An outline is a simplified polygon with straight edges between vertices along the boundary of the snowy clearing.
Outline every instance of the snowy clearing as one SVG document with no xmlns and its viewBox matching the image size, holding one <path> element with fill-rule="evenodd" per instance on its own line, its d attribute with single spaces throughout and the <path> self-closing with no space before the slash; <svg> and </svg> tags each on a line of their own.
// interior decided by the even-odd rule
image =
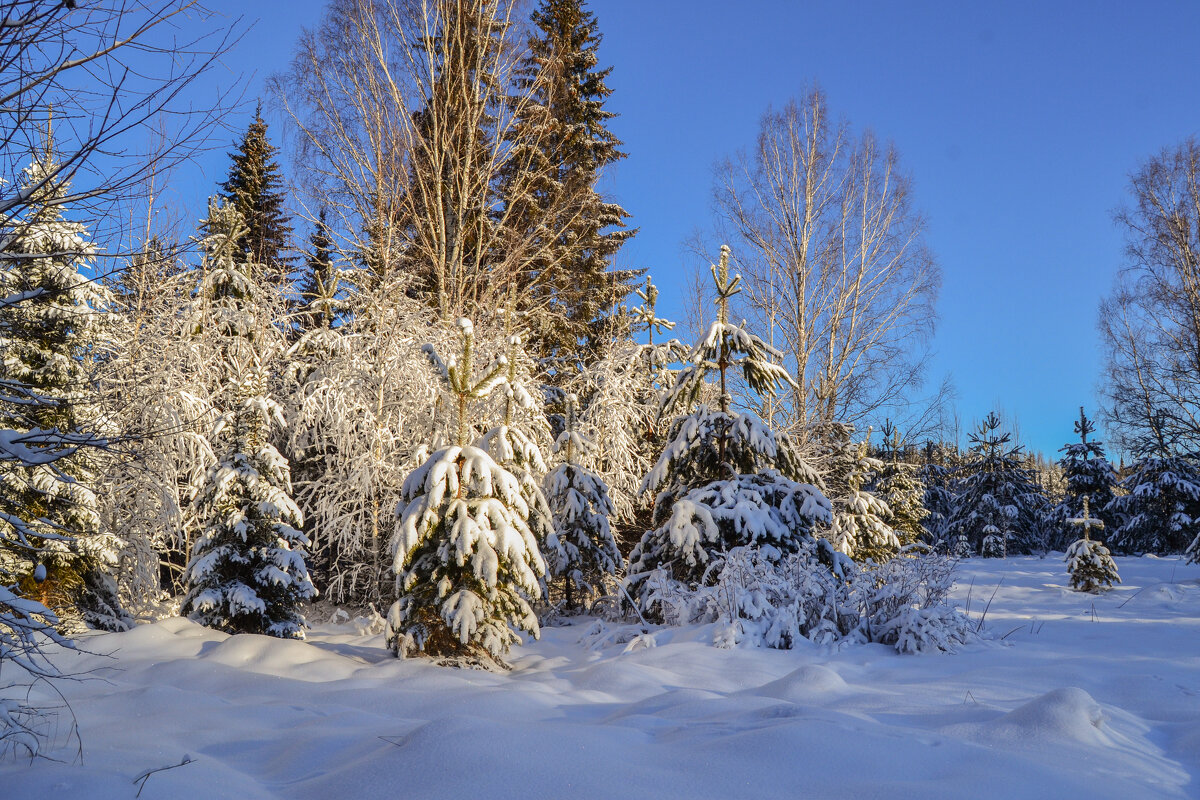
<svg viewBox="0 0 1200 800">
<path fill-rule="evenodd" d="M 131 798 L 136 776 L 192 758 L 192 763 L 148 776 L 142 798 L 541 797 L 1123 798 L 1200 796 L 1200 566 L 1172 558 L 1117 558 L 1123 584 L 1100 597 L 1070 592 L 1060 554 L 1045 558 L 964 561 L 955 595 L 977 621 L 992 595 L 985 622 L 993 637 L 953 655 L 902 656 L 882 644 L 783 651 L 714 648 L 714 626 L 654 630 L 657 647 L 624 651 L 636 628 L 609 627 L 605 636 L 593 620 L 545 630 L 542 640 L 512 649 L 510 674 L 440 668 L 419 660 L 395 660 L 384 648 L 382 635 L 364 635 L 351 624 L 317 624 L 305 643 L 249 635 L 227 636 L 178 618 L 86 640 L 88 650 L 113 656 L 57 654 L 62 669 L 93 674 L 88 681 L 59 683 L 76 716 L 83 744 L 83 764 L 9 761 L 0 766 L 4 797 Z M 73 760 L 74 742 L 54 755 Z"/>
</svg>

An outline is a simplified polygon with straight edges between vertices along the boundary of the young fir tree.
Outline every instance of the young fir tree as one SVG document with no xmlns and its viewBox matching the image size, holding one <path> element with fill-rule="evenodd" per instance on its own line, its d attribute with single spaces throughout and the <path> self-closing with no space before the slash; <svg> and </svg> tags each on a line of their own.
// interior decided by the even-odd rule
<svg viewBox="0 0 1200 800">
<path fill-rule="evenodd" d="M 865 487 L 871 476 L 882 469 L 882 462 L 868 455 L 866 440 L 856 444 L 852 440 L 853 426 L 833 422 L 820 438 L 825 451 L 823 460 L 826 466 L 825 490 L 832 503 L 833 515 L 828 531 L 828 539 L 839 551 L 856 560 L 883 563 L 898 551 L 900 542 L 887 520 L 893 515 L 887 504 Z"/>
<path fill-rule="evenodd" d="M 718 318 L 694 347 L 673 388 L 664 397 L 660 412 L 666 416 L 698 401 L 708 376 L 715 374 L 719 382 L 719 406 L 716 410 L 702 404 L 673 422 L 664 451 L 642 483 L 643 492 L 656 493 L 652 530 L 646 532 L 630 556 L 630 575 L 639 591 L 650 572 L 665 567 L 677 581 L 700 583 L 713 560 L 737 546 L 757 546 L 771 561 L 800 550 L 816 523 L 831 523 L 829 502 L 821 491 L 816 474 L 798 457 L 790 441 L 753 416 L 733 410 L 728 371 L 739 368 L 746 387 L 760 395 L 770 395 L 791 381 L 786 370 L 775 362 L 781 354 L 757 336 L 728 321 L 728 300 L 738 292 L 739 275 L 730 280 L 728 273 L 729 248 L 723 246 L 719 263 L 711 268 L 717 291 Z"/>
<path fill-rule="evenodd" d="M 922 463 L 918 478 L 925 488 L 922 503 L 928 514 L 922 522 L 924 541 L 931 546 L 939 543 L 952 544 L 957 532 L 948 527 L 955 507 L 956 474 L 958 470 L 958 452 L 955 446 L 927 441 L 922 449 Z"/>
<path fill-rule="evenodd" d="M 270 443 L 271 424 L 284 425 L 281 407 L 268 394 L 263 360 L 278 333 L 268 317 L 269 306 L 258 270 L 243 261 L 245 226 L 233 205 L 211 203 L 201 246 L 204 256 L 197 293 L 198 316 L 194 336 L 218 336 L 227 405 L 218 462 L 210 468 L 197 495 L 196 506 L 204 528 L 195 543 L 186 572 L 187 591 L 180 612 L 202 624 L 231 633 L 259 633 L 284 638 L 303 638 L 305 624 L 297 605 L 316 595 L 303 556 L 309 540 L 298 530 L 302 515 L 292 499 L 288 463 Z"/>
<path fill-rule="evenodd" d="M 1200 533 L 1200 467 L 1194 459 L 1184 456 L 1163 454 L 1142 459 L 1135 464 L 1133 470 L 1119 485 L 1125 493 L 1111 500 L 1105 510 L 1106 516 L 1119 524 L 1110 537 L 1110 543 L 1116 552 L 1134 554 L 1148 553 L 1163 554 L 1184 552 Z"/>
<path fill-rule="evenodd" d="M 1087 497 L 1096 516 L 1111 530 L 1116 529 L 1106 511 L 1114 496 L 1113 487 L 1117 479 L 1115 471 L 1105 456 L 1102 442 L 1088 440 L 1088 436 L 1095 431 L 1095 424 L 1085 416 L 1084 409 L 1080 406 L 1080 417 L 1074 424 L 1075 433 L 1080 436 L 1080 442 L 1065 444 L 1059 451 L 1065 453 L 1059 462 L 1063 471 L 1066 483 L 1064 497 L 1051 512 L 1051 520 L 1059 532 L 1057 538 L 1064 542 L 1074 540 L 1073 526 L 1066 520 L 1082 517 L 1082 499 Z"/>
<path fill-rule="evenodd" d="M 1115 583 L 1121 582 L 1114 562 L 1108 549 L 1099 541 L 1092 539 L 1090 533 L 1092 529 L 1102 530 L 1105 526 L 1102 521 L 1091 518 L 1088 499 L 1085 495 L 1081 500 L 1081 517 L 1067 519 L 1067 524 L 1082 530 L 1083 536 L 1068 547 L 1065 557 L 1071 588 L 1078 591 L 1097 593 L 1109 588 Z"/>
<path fill-rule="evenodd" d="M 919 476 L 917 465 L 904 461 L 904 448 L 898 429 L 886 420 L 882 429 L 883 439 L 882 466 L 875 474 L 870 487 L 873 494 L 881 499 L 891 512 L 886 522 L 896 536 L 901 548 L 917 543 L 924 534 L 923 522 L 930 514 L 925 505 L 926 487 Z"/>
<path fill-rule="evenodd" d="M 544 487 L 553 517 L 554 530 L 561 547 L 561 556 L 547 560 L 551 575 L 562 578 L 567 609 L 573 609 L 601 588 L 603 579 L 616 573 L 621 563 L 621 557 L 609 526 L 609 519 L 613 513 L 607 485 L 596 473 L 577 463 L 576 458 L 594 449 L 594 443 L 578 431 L 576 416 L 577 397 L 568 394 L 564 430 L 557 439 L 555 447 L 564 460 L 545 477 Z"/>
<path fill-rule="evenodd" d="M 0 458 L 0 585 L 16 585 L 19 593 L 55 611 L 68 629 L 80 623 L 116 631 L 133 625 L 118 601 L 116 585 L 109 573 L 116 563 L 121 543 L 113 536 L 101 533 L 97 499 L 93 489 L 96 478 L 96 437 L 84 431 L 95 424 L 88 409 L 95 403 L 85 362 L 104 344 L 109 293 L 86 274 L 96 251 L 83 225 L 65 219 L 64 210 L 70 187 L 59 176 L 50 145 L 25 169 L 22 190 L 30 197 L 21 215 L 0 217 L 0 381 L 3 385 L 5 458 Z"/>
<path fill-rule="evenodd" d="M 394 567 L 400 595 L 388 614 L 387 643 L 398 656 L 419 654 L 498 661 L 518 639 L 514 627 L 538 637 L 539 627 L 529 599 L 538 595 L 546 568 L 527 520 L 529 512 L 519 481 L 483 450 L 468 443 L 470 406 L 504 383 L 507 364 L 502 356 L 477 380 L 473 374 L 473 327 L 469 320 L 460 319 L 461 351 L 444 362 L 430 344 L 425 349 L 457 411 L 456 444 L 438 449 L 403 482 L 399 526 L 394 542 Z"/>
<path fill-rule="evenodd" d="M 1037 522 L 1043 512 L 1044 498 L 1040 487 L 1033 481 L 1030 471 L 1022 465 L 1021 446 L 1010 446 L 1011 434 L 1000 432 L 1001 421 L 994 413 L 990 413 L 970 436 L 971 450 L 963 469 L 967 474 L 958 484 L 953 512 L 948 522 L 948 529 L 966 539 L 971 552 L 980 552 L 985 537 L 999 532 L 1007 535 L 1009 539 L 1004 549 L 1030 552 Z"/>
<path fill-rule="evenodd" d="M 301 307 L 297 316 L 297 323 L 301 335 L 314 330 L 329 330 L 333 328 L 341 310 L 341 303 L 338 298 L 342 288 L 340 276 L 334 262 L 332 237 L 327 221 L 327 211 L 322 207 L 311 237 L 309 249 L 300 280 L 299 288 Z"/>
<path fill-rule="evenodd" d="M 286 254 L 291 245 L 292 225 L 285 209 L 284 186 L 281 170 L 276 160 L 278 149 L 267 139 L 267 123 L 261 118 L 261 102 L 256 110 L 255 118 L 248 128 L 235 152 L 230 154 L 232 162 L 228 177 L 221 187 L 224 196 L 242 217 L 244 231 L 237 242 L 241 263 L 261 265 L 272 281 L 286 280 L 293 257 Z"/>
<path fill-rule="evenodd" d="M 611 271 L 613 255 L 634 232 L 624 227 L 629 214 L 617 204 L 605 201 L 596 189 L 602 170 L 625 156 L 607 124 L 614 114 L 603 107 L 611 92 L 605 82 L 612 69 L 598 69 L 597 51 L 601 38 L 594 15 L 585 9 L 583 0 L 543 0 L 531 16 L 534 27 L 527 54 L 517 73 L 517 84 L 531 99 L 520 105 L 512 139 L 517 144 L 505 170 L 501 188 L 509 226 L 519 231 L 515 238 L 531 242 L 525 278 L 538 321 L 533 344 L 537 355 L 587 364 L 603 336 L 605 311 L 616 307 L 631 290 L 638 271 Z"/>
<path fill-rule="evenodd" d="M 497 463 L 517 479 L 527 509 L 526 520 L 531 533 L 539 543 L 543 557 L 548 563 L 559 563 L 565 558 L 542 487 L 541 478 L 548 472 L 540 443 L 549 438 L 550 431 L 539 395 L 530 389 L 533 366 L 523 347 L 521 334 L 513 333 L 508 336 L 503 388 L 505 394 L 503 424 L 487 430 L 476 445 L 486 451 Z"/>
</svg>

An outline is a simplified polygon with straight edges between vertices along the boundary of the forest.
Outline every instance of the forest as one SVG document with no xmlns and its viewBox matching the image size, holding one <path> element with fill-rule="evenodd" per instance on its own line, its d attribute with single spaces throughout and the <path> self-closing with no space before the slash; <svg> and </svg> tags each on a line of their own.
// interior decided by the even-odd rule
<svg viewBox="0 0 1200 800">
<path fill-rule="evenodd" d="M 929 387 L 927 364 L 941 277 L 910 176 L 895 146 L 839 117 L 835 99 L 815 85 L 762 115 L 753 147 L 716 166 L 706 271 L 679 292 L 687 320 L 665 319 L 652 270 L 616 266 L 639 221 L 602 191 L 602 178 L 627 155 L 609 126 L 610 66 L 601 55 L 603 3 L 580 0 L 333 0 L 272 76 L 255 112 L 183 102 L 240 34 L 192 2 L 11 0 L 0 28 L 0 142 L 0 750 L 35 757 L 47 740 L 36 704 L 4 690 L 64 678 L 57 652 L 178 616 L 218 632 L 303 640 L 316 616 L 366 619 L 388 655 L 504 674 L 519 646 L 563 625 L 632 626 L 622 642 L 634 648 L 655 630 L 718 623 L 716 645 L 784 650 L 878 644 L 903 654 L 957 652 L 987 636 L 952 594 L 959 563 L 1057 555 L 1064 587 L 1098 596 L 1120 584 L 1119 559 L 1152 556 L 1200 564 L 1200 138 L 1171 143 L 1134 165 L 1115 223 L 1126 240 L 1123 272 L 1097 312 L 1105 364 L 1099 408 L 1085 396 L 1057 454 L 1032 453 L 999 408 L 962 430 L 947 387 Z M 201 219 L 185 219 L 163 198 L 174 168 L 219 135 L 218 118 L 246 120 Z"/>
</svg>

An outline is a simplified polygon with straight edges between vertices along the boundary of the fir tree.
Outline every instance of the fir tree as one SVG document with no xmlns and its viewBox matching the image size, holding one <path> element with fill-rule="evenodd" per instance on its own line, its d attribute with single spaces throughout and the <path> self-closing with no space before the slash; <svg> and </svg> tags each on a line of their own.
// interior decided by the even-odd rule
<svg viewBox="0 0 1200 800">
<path fill-rule="evenodd" d="M 1081 500 L 1081 517 L 1066 520 L 1070 526 L 1082 529 L 1083 537 L 1072 544 L 1067 550 L 1065 559 L 1070 580 L 1070 587 L 1078 591 L 1097 593 L 1111 587 L 1113 583 L 1121 583 L 1115 563 L 1112 559 L 1109 551 L 1101 542 L 1091 539 L 1090 533 L 1092 529 L 1104 529 L 1104 522 L 1090 518 L 1088 497 L 1084 496 Z"/>
<path fill-rule="evenodd" d="M 882 469 L 882 462 L 868 455 L 866 440 L 857 444 L 852 441 L 853 426 L 833 422 L 820 438 L 825 451 L 823 460 L 826 466 L 825 490 L 832 504 L 833 515 L 827 538 L 839 551 L 857 560 L 873 559 L 876 563 L 884 562 L 897 552 L 901 543 L 887 521 L 892 515 L 890 507 L 865 487 L 871 476 Z"/>
<path fill-rule="evenodd" d="M 568 609 L 574 608 L 600 588 L 604 577 L 615 575 L 621 562 L 621 557 L 609 526 L 609 519 L 613 513 L 607 485 L 596 473 L 578 464 L 576 458 L 595 448 L 593 442 L 578 431 L 576 419 L 576 397 L 568 394 L 564 430 L 556 442 L 556 449 L 564 460 L 546 476 L 544 484 L 553 517 L 554 530 L 560 546 L 560 557 L 548 559 L 549 573 L 563 580 L 565 598 Z"/>
<path fill-rule="evenodd" d="M 1116 529 L 1106 511 L 1114 496 L 1113 487 L 1116 482 L 1116 473 L 1105 455 L 1102 442 L 1088 440 L 1088 436 L 1095 431 L 1095 424 L 1085 416 L 1084 410 L 1080 406 L 1080 418 L 1074 422 L 1074 432 L 1080 436 L 1080 442 L 1065 444 L 1059 451 L 1065 453 L 1058 463 L 1062 467 L 1066 483 L 1065 495 L 1051 513 L 1051 520 L 1060 529 L 1059 537 L 1067 541 L 1074 538 L 1067 520 L 1081 517 L 1083 497 L 1087 497 L 1098 518 L 1112 529 Z"/>
<path fill-rule="evenodd" d="M 256 110 L 255 118 L 248 128 L 235 152 L 230 154 L 232 162 L 228 177 L 221 187 L 225 197 L 242 218 L 244 230 L 237 242 L 241 263 L 261 265 L 273 281 L 286 279 L 293 257 L 286 254 L 291 245 L 292 226 L 285 208 L 284 185 L 281 170 L 276 160 L 278 149 L 268 141 L 266 122 L 261 118 L 261 102 Z"/>
<path fill-rule="evenodd" d="M 700 583 L 714 559 L 738 546 L 758 546 L 770 560 L 799 551 L 818 522 L 830 523 L 830 504 L 818 487 L 816 474 L 799 458 L 787 437 L 776 433 L 756 418 L 733 410 L 727 371 L 740 368 L 745 384 L 758 395 L 769 395 L 791 382 L 785 369 L 774 362 L 780 354 L 757 336 L 728 321 L 728 300 L 739 291 L 740 276 L 728 276 L 729 249 L 723 246 L 719 263 L 711 268 L 717 291 L 718 317 L 692 351 L 673 388 L 663 397 L 662 414 L 670 414 L 698 401 L 708 376 L 716 373 L 719 383 L 719 409 L 702 405 L 673 422 L 667 446 L 643 482 L 642 491 L 657 493 L 653 521 L 656 529 L 646 532 L 630 556 L 630 576 L 640 591 L 649 572 L 664 566 L 676 580 Z"/>
<path fill-rule="evenodd" d="M 605 201 L 596 190 L 601 171 L 624 157 L 619 140 L 605 127 L 614 114 L 603 107 L 611 91 L 605 83 L 612 69 L 598 69 L 597 51 L 602 38 L 594 15 L 585 9 L 583 0 L 543 0 L 531 17 L 534 27 L 528 54 L 517 72 L 517 85 L 531 97 L 518 108 L 519 120 L 511 134 L 516 146 L 501 181 L 507 225 L 516 231 L 514 239 L 531 240 L 523 278 L 541 322 L 535 332 L 535 351 L 541 356 L 588 363 L 604 331 L 605 310 L 616 307 L 631 290 L 639 271 L 611 271 L 612 257 L 633 232 L 624 226 L 629 214 L 617 204 Z"/>
<path fill-rule="evenodd" d="M 82 272 L 90 268 L 96 251 L 83 225 L 64 218 L 65 201 L 71 194 L 48 145 L 25 170 L 22 188 L 30 197 L 21 214 L 0 219 L 0 380 L 4 388 L 3 408 L 6 457 L 0 459 L 0 585 L 16 585 L 22 594 L 57 612 L 67 628 L 82 623 L 112 630 L 128 628 L 133 622 L 122 610 L 109 571 L 116 563 L 120 542 L 99 530 L 98 502 L 94 490 L 96 458 L 89 445 L 102 443 L 84 429 L 95 424 L 88 409 L 95 403 L 85 363 L 103 344 L 109 293 Z"/>
<path fill-rule="evenodd" d="M 1175 455 L 1150 456 L 1137 462 L 1132 471 L 1120 484 L 1123 494 L 1114 498 L 1105 509 L 1106 516 L 1119 524 L 1110 537 L 1110 543 L 1116 552 L 1134 554 L 1151 553 L 1162 554 L 1183 552 L 1200 533 L 1200 466 L 1191 458 Z"/>
<path fill-rule="evenodd" d="M 332 329 L 342 308 L 338 298 L 341 288 L 341 278 L 334 263 L 333 254 L 333 241 L 327 221 L 327 211 L 322 207 L 310 239 L 310 247 L 300 280 L 299 292 L 302 306 L 298 316 L 301 333 L 317 329 Z"/>
<path fill-rule="evenodd" d="M 296 606 L 316 594 L 303 558 L 308 539 L 297 529 L 303 519 L 292 498 L 288 463 L 270 443 L 271 424 L 284 424 L 281 407 L 268 395 L 263 361 L 278 334 L 268 315 L 269 302 L 260 281 L 261 271 L 243 261 L 246 227 L 233 205 L 210 203 L 201 246 L 204 256 L 197 293 L 197 315 L 193 335 L 215 335 L 219 341 L 227 409 L 220 459 L 209 471 L 196 497 L 197 514 L 203 522 L 202 533 L 195 543 L 186 573 L 188 589 L 180 611 L 200 623 L 232 633 L 257 633 L 286 638 L 303 638 L 304 621 Z"/>
<path fill-rule="evenodd" d="M 1022 447 L 1011 445 L 1011 433 L 1000 433 L 1001 421 L 994 413 L 990 413 L 970 436 L 971 450 L 963 469 L 967 474 L 958 485 L 953 513 L 948 521 L 949 529 L 966 538 L 969 548 L 975 552 L 981 551 L 985 536 L 1003 533 L 1011 539 L 1006 548 L 1028 553 L 1036 536 L 1036 527 L 1044 511 L 1044 498 L 1040 487 L 1033 481 L 1031 473 L 1022 463 Z"/>
<path fill-rule="evenodd" d="M 958 457 L 957 448 L 946 444 L 927 441 L 922 450 L 922 464 L 918 478 L 924 487 L 923 506 L 929 513 L 922 522 L 926 544 L 933 545 L 944 543 L 949 547 L 958 533 L 949 527 L 955 506 L 955 488 Z"/>
<path fill-rule="evenodd" d="M 890 422 L 885 421 L 882 431 L 884 445 L 882 463 L 871 484 L 871 492 L 881 499 L 891 512 L 886 522 L 895 534 L 901 547 L 914 544 L 925 534 L 924 521 L 930 514 L 925 505 L 926 488 L 918 474 L 918 465 L 907 463 L 903 458 L 903 448 L 899 432 Z"/>
<path fill-rule="evenodd" d="M 396 655 L 426 654 L 498 661 L 518 639 L 513 627 L 538 637 L 539 627 L 529 599 L 540 594 L 539 581 L 545 573 L 545 565 L 527 521 L 529 510 L 517 479 L 483 450 L 468 443 L 470 405 L 484 398 L 506 380 L 506 359 L 498 359 L 477 380 L 473 374 L 473 325 L 460 319 L 461 349 L 457 356 L 444 361 L 430 344 L 425 349 L 457 410 L 457 444 L 437 450 L 403 482 L 399 527 L 394 543 L 394 568 L 401 595 L 388 614 L 387 642 Z"/>
</svg>

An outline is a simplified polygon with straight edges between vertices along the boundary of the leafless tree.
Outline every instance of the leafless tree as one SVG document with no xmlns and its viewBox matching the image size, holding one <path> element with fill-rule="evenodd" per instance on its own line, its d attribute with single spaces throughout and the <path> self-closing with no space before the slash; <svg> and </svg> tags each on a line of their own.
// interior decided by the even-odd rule
<svg viewBox="0 0 1200 800">
<path fill-rule="evenodd" d="M 1107 352 L 1106 421 L 1116 442 L 1135 455 L 1200 450 L 1200 141 L 1193 137 L 1150 158 L 1130 177 L 1130 202 L 1115 214 L 1115 221 L 1125 234 L 1128 263 L 1116 281 L 1113 294 L 1101 304 L 1099 326 Z"/>
<path fill-rule="evenodd" d="M 910 180 L 900 169 L 898 153 L 868 133 L 855 136 L 847 123 L 832 120 L 824 92 L 817 90 L 764 115 L 755 147 L 718 166 L 714 197 L 722 235 L 729 241 L 745 282 L 746 305 L 784 354 L 798 388 L 785 397 L 774 422 L 803 438 L 810 432 L 835 421 L 852 423 L 880 416 L 885 409 L 896 419 L 923 378 L 924 346 L 932 331 L 940 272 L 924 240 L 925 222 L 912 205 Z"/>
<path fill-rule="evenodd" d="M 329 207 L 343 238 L 341 251 L 366 263 L 375 279 L 386 283 L 397 269 L 413 273 L 443 320 L 514 302 L 514 292 L 532 296 L 522 267 L 554 240 L 556 231 L 570 224 L 570 197 L 536 223 L 513 224 L 497 189 L 502 175 L 534 185 L 543 177 L 532 164 L 519 163 L 535 151 L 523 137 L 536 136 L 516 124 L 531 99 L 531 89 L 519 89 L 514 78 L 527 44 L 520 0 L 334 0 L 320 27 L 303 34 L 290 70 L 272 81 L 274 95 L 294 125 L 301 181 L 311 204 Z M 509 184 L 510 195 L 523 192 Z"/>
</svg>

